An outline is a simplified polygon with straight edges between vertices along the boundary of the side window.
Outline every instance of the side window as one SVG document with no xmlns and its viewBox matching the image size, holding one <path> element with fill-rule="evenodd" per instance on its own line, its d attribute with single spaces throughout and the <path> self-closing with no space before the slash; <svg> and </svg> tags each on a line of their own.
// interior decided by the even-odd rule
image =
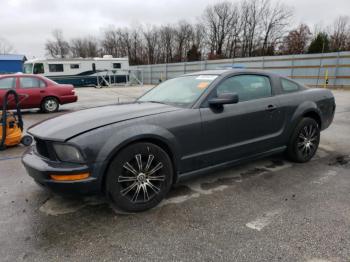
<svg viewBox="0 0 350 262">
<path fill-rule="evenodd" d="M 62 72 L 64 71 L 63 64 L 49 64 L 49 71 L 52 72 Z"/>
<path fill-rule="evenodd" d="M 235 76 L 229 78 L 225 80 L 218 86 L 216 91 L 218 95 L 225 93 L 237 93 L 239 97 L 239 102 L 268 97 L 272 96 L 272 90 L 269 78 L 265 76 L 255 75 L 239 75 Z"/>
<path fill-rule="evenodd" d="M 79 64 L 70 64 L 70 68 L 73 69 L 79 69 Z"/>
<path fill-rule="evenodd" d="M 282 91 L 285 93 L 294 92 L 299 90 L 300 89 L 298 85 L 295 83 L 289 80 L 281 78 L 283 79 L 281 79 L 282 87 Z"/>
<path fill-rule="evenodd" d="M 120 69 L 121 67 L 121 63 L 113 63 L 113 68 L 116 69 Z"/>
<path fill-rule="evenodd" d="M 34 66 L 33 73 L 36 74 L 44 74 L 44 64 L 42 63 L 35 63 Z"/>
<path fill-rule="evenodd" d="M 33 88 L 44 87 L 45 85 L 45 83 L 39 79 L 38 78 L 28 77 L 20 77 L 20 87 L 26 89 Z"/>
<path fill-rule="evenodd" d="M 10 89 L 14 88 L 16 84 L 15 85 L 16 81 L 16 78 L 12 77 L 8 77 L 6 78 L 1 78 L 0 81 L 0 89 Z"/>
</svg>

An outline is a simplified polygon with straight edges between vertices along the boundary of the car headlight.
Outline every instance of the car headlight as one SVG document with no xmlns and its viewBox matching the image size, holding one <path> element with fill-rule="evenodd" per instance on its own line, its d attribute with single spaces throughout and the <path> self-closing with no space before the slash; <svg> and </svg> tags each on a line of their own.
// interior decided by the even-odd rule
<svg viewBox="0 0 350 262">
<path fill-rule="evenodd" d="M 60 160 L 66 162 L 83 163 L 85 162 L 83 157 L 79 150 L 75 147 L 73 145 L 57 143 L 54 143 L 53 146 L 57 156 L 59 159 Z"/>
</svg>

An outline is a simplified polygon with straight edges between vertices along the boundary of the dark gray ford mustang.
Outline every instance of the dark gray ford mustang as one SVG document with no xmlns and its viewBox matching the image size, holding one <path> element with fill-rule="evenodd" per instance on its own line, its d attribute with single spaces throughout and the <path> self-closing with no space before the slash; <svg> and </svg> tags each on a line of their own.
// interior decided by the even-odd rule
<svg viewBox="0 0 350 262">
<path fill-rule="evenodd" d="M 335 109 L 335 101 L 331 91 L 322 89 L 309 89 L 289 79 L 271 73 L 245 70 L 214 70 L 189 74 L 169 80 L 155 87 L 133 103 L 106 106 L 83 110 L 57 117 L 31 127 L 28 132 L 35 137 L 36 144 L 25 153 L 22 160 L 29 174 L 38 183 L 58 192 L 69 193 L 105 193 L 117 208 L 127 211 L 141 211 L 154 207 L 164 198 L 173 184 L 183 179 L 253 159 L 285 151 L 290 159 L 297 162 L 307 162 L 313 157 L 319 145 L 320 131 L 328 127 L 333 120 Z"/>
</svg>

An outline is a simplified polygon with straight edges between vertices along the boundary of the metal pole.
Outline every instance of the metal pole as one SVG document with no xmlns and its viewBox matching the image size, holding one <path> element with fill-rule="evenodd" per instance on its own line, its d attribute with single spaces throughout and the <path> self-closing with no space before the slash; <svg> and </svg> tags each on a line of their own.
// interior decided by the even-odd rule
<svg viewBox="0 0 350 262">
<path fill-rule="evenodd" d="M 324 50 L 325 44 L 323 40 L 322 53 L 322 57 L 321 55 L 319 67 L 317 80 L 316 84 L 316 88 L 318 87 L 319 79 L 321 71 L 322 62 Z"/>
<path fill-rule="evenodd" d="M 336 66 L 334 76 L 334 80 L 333 84 L 335 88 L 336 87 L 337 81 L 338 72 L 340 56 L 340 52 L 338 51 L 336 63 Z"/>
<path fill-rule="evenodd" d="M 292 57 L 292 63 L 291 74 L 291 78 L 295 77 L 294 76 L 294 73 L 295 59 L 294 60 L 295 56 L 294 54 Z"/>
</svg>

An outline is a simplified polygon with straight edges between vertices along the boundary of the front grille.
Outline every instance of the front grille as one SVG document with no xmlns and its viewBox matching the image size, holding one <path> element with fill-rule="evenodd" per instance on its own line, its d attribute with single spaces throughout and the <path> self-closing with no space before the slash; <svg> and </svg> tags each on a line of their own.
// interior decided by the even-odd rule
<svg viewBox="0 0 350 262">
<path fill-rule="evenodd" d="M 49 147 L 48 143 L 44 140 L 37 138 L 35 138 L 36 144 L 36 150 L 38 154 L 46 158 L 50 159 Z"/>
</svg>

